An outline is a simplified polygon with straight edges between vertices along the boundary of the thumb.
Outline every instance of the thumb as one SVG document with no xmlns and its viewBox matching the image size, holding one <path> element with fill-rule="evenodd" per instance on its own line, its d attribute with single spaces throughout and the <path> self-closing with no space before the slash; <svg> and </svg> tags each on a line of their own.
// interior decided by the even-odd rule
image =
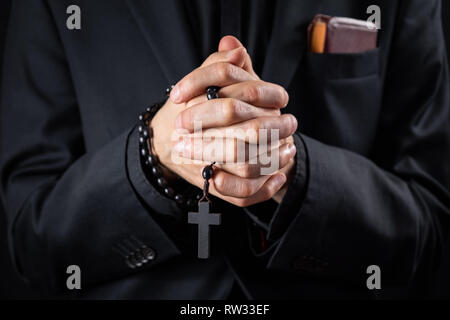
<svg viewBox="0 0 450 320">
<path fill-rule="evenodd" d="M 229 51 L 235 49 L 239 47 L 243 47 L 242 43 L 236 38 L 236 37 L 228 35 L 230 36 L 225 36 L 221 39 L 219 43 L 218 50 L 220 52 L 225 51 Z"/>
<path fill-rule="evenodd" d="M 218 48 L 218 52 L 229 51 L 240 47 L 244 47 L 242 43 L 235 37 L 230 35 L 226 36 L 225 36 L 220 40 Z M 242 68 L 254 76 L 258 79 L 259 79 L 258 75 L 254 72 L 251 59 L 247 52 L 244 60 L 244 64 Z"/>
</svg>

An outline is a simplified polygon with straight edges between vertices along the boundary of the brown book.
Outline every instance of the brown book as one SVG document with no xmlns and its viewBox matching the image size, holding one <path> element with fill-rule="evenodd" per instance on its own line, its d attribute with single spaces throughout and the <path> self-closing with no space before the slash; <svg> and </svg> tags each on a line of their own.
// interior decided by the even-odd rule
<svg viewBox="0 0 450 320">
<path fill-rule="evenodd" d="M 366 51 L 375 49 L 377 46 L 378 29 L 377 31 L 375 24 L 366 21 L 349 18 L 339 17 L 332 17 L 319 14 L 312 21 L 308 28 L 308 43 L 309 51 L 316 53 L 361 53 Z"/>
</svg>

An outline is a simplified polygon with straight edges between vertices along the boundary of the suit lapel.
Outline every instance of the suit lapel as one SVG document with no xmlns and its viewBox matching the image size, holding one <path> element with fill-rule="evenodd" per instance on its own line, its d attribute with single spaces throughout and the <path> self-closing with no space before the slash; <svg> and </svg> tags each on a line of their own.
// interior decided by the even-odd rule
<svg viewBox="0 0 450 320">
<path fill-rule="evenodd" d="M 307 1 L 289 0 L 279 0 L 277 3 L 274 25 L 262 72 L 262 78 L 266 81 L 277 83 L 286 88 L 288 88 L 299 63 L 306 51 L 307 37 L 307 26 L 316 14 L 320 12 L 324 0 Z"/>
<path fill-rule="evenodd" d="M 169 84 L 173 84 L 195 68 L 200 65 L 199 55 L 196 51 L 191 31 L 191 28 L 185 15 L 185 11 L 182 1 L 172 0 L 157 1 L 139 0 L 126 0 L 128 6 L 140 29 L 151 48 L 167 79 Z"/>
</svg>

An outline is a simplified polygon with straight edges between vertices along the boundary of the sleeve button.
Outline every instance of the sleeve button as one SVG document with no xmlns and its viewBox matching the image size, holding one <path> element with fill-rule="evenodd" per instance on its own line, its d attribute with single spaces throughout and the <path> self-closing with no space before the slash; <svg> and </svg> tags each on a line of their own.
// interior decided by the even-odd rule
<svg viewBox="0 0 450 320">
<path fill-rule="evenodd" d="M 148 247 L 144 245 L 141 250 L 143 256 L 149 261 L 150 261 L 154 260 L 156 256 L 156 252 L 151 248 Z"/>
</svg>

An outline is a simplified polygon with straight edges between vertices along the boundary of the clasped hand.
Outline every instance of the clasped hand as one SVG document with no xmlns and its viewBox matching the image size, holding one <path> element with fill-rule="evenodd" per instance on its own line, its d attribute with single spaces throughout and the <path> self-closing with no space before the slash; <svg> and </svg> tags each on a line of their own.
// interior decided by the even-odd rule
<svg viewBox="0 0 450 320">
<path fill-rule="evenodd" d="M 195 69 L 178 82 L 172 90 L 169 99 L 154 117 L 151 124 L 154 133 L 153 148 L 163 166 L 173 174 L 181 177 L 198 188 L 203 188 L 202 170 L 205 165 L 216 162 L 214 175 L 211 180 L 210 193 L 237 206 L 244 207 L 272 199 L 280 203 L 285 193 L 289 179 L 293 172 L 296 151 L 292 136 L 297 128 L 297 120 L 293 115 L 287 114 L 281 115 L 280 110 L 288 104 L 289 96 L 285 89 L 278 85 L 262 81 L 253 70 L 251 60 L 246 50 L 236 38 L 227 35 L 219 42 L 219 50 L 208 57 L 199 68 Z M 205 93 L 209 86 L 216 86 L 220 88 L 218 99 L 208 100 Z"/>
</svg>

